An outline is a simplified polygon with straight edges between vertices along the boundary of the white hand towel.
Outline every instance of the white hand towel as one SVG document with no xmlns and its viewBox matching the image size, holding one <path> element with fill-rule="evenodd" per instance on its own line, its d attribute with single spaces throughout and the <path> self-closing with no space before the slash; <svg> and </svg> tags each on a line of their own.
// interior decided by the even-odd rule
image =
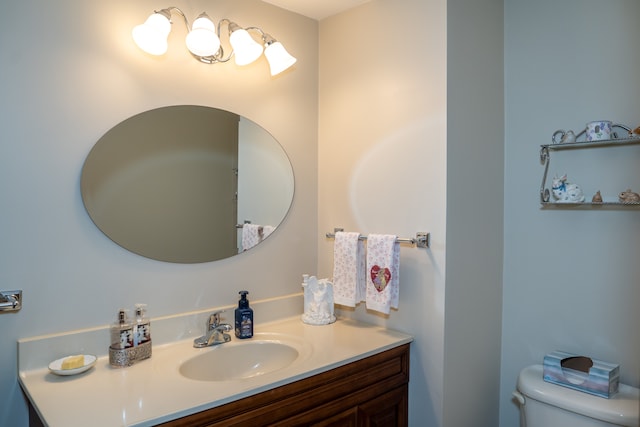
<svg viewBox="0 0 640 427">
<path fill-rule="evenodd" d="M 334 248 L 334 272 L 333 283 L 334 303 L 342 305 L 352 307 L 365 299 L 366 286 L 365 277 L 365 268 L 364 245 L 363 241 L 359 240 L 359 233 L 355 232 L 337 232 L 335 235 Z"/>
<path fill-rule="evenodd" d="M 367 244 L 367 266 L 366 305 L 367 309 L 378 311 L 385 314 L 389 314 L 391 307 L 398 309 L 399 291 L 399 256 L 400 254 L 399 243 L 396 242 L 397 236 L 393 235 L 389 235 L 369 234 Z"/>
<path fill-rule="evenodd" d="M 261 240 L 262 226 L 254 224 L 244 223 L 242 229 L 242 250 L 245 251 L 249 249 L 258 244 Z"/>
</svg>

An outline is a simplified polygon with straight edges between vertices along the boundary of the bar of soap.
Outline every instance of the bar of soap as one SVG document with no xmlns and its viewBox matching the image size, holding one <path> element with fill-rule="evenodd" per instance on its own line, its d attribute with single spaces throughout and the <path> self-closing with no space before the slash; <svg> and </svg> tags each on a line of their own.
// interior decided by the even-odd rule
<svg viewBox="0 0 640 427">
<path fill-rule="evenodd" d="M 67 370 L 79 368 L 84 366 L 85 361 L 84 360 L 84 355 L 73 355 L 75 356 L 70 356 L 66 358 L 62 361 L 61 368 L 63 370 Z"/>
</svg>

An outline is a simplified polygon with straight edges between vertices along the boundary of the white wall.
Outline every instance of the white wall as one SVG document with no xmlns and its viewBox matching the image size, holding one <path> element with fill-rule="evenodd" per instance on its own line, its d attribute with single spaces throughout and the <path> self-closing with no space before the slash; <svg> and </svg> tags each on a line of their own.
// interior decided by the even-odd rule
<svg viewBox="0 0 640 427">
<path fill-rule="evenodd" d="M 134 45 L 129 34 L 134 25 L 143 22 L 152 11 L 167 4 L 121 0 L 94 2 L 28 0 L 7 5 L 0 17 L 0 59 L 2 63 L 0 128 L 4 131 L 0 150 L 0 196 L 3 204 L 0 225 L 0 289 L 23 289 L 25 306 L 18 314 L 0 314 L 0 397 L 0 426 L 27 426 L 26 406 L 17 382 L 16 342 L 19 338 L 111 323 L 118 307 L 146 301 L 151 317 L 235 303 L 238 289 L 249 289 L 252 301 L 300 292 L 300 275 L 314 271 L 316 265 L 317 167 L 317 22 L 255 0 L 177 1 L 172 4 L 183 9 L 192 21 L 204 9 L 215 19 L 228 15 L 243 25 L 260 25 L 278 38 L 299 60 L 293 71 L 271 79 L 265 60 L 240 70 L 232 63 L 210 67 L 193 60 L 184 46 L 186 31 L 176 17 L 168 54 L 160 59 L 147 56 Z M 125 251 L 99 232 L 85 213 L 80 196 L 79 180 L 82 164 L 91 147 L 107 130 L 129 116 L 162 105 L 193 104 L 224 108 L 247 117 L 268 130 L 283 145 L 292 162 L 297 186 L 292 209 L 273 237 L 250 252 L 223 261 L 194 265 L 176 265 L 146 259 Z"/>
<path fill-rule="evenodd" d="M 503 140 L 502 1 L 467 2 L 457 1 L 405 1 L 377 0 L 321 22 L 320 53 L 319 230 L 331 231 L 336 226 L 366 234 L 376 232 L 412 236 L 417 231 L 431 231 L 433 240 L 430 250 L 403 247 L 401 257 L 401 287 L 399 309 L 385 317 L 366 311 L 362 304 L 354 310 L 342 309 L 340 313 L 413 333 L 409 405 L 411 426 L 494 426 L 498 424 L 502 266 Z M 330 276 L 332 261 L 331 242 L 319 242 L 319 271 Z M 371 31 L 388 27 L 389 31 Z"/>
<path fill-rule="evenodd" d="M 540 208 L 538 194 L 543 168 L 539 161 L 540 144 L 550 143 L 551 134 L 557 129 L 581 130 L 588 120 L 608 119 L 636 126 L 640 125 L 640 86 L 638 78 L 640 67 L 640 27 L 637 22 L 640 12 L 640 3 L 636 0 L 599 1 L 595 0 L 542 1 L 508 0 L 505 4 L 506 25 L 505 36 L 506 140 L 505 231 L 501 400 L 501 427 L 517 427 L 517 408 L 510 398 L 519 371 L 527 365 L 541 363 L 545 353 L 560 349 L 618 363 L 621 367 L 621 380 L 637 387 L 640 383 L 640 309 L 640 264 L 637 257 L 640 252 L 640 211 L 625 209 L 548 210 Z M 583 186 L 589 199 L 604 182 L 617 182 L 617 186 L 607 188 L 609 195 L 630 186 L 640 191 L 639 148 L 623 148 L 624 152 L 614 149 L 574 153 L 575 163 L 562 163 L 559 156 L 552 153 L 550 174 L 567 172 L 569 177 Z"/>
<path fill-rule="evenodd" d="M 410 425 L 441 425 L 443 398 L 443 357 L 446 185 L 446 25 L 445 2 L 441 0 L 407 0 L 400 3 L 393 0 L 376 0 L 320 22 L 319 233 L 332 232 L 335 226 L 364 234 L 385 233 L 411 238 L 419 231 L 432 232 L 431 250 L 401 247 L 399 310 L 385 317 L 366 312 L 362 303 L 354 311 L 340 310 L 341 316 L 353 316 L 413 334 L 416 338 L 411 348 L 410 409 Z M 319 269 L 320 277 L 331 277 L 333 264 L 332 240 L 319 239 Z"/>
</svg>

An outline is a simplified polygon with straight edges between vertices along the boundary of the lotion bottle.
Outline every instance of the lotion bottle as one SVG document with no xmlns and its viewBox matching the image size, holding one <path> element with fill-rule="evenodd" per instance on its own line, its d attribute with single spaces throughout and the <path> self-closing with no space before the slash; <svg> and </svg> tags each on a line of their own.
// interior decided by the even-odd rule
<svg viewBox="0 0 640 427">
<path fill-rule="evenodd" d="M 246 296 L 249 291 L 240 291 L 239 293 L 241 297 L 238 304 L 238 307 L 235 311 L 235 334 L 237 338 L 242 339 L 252 338 L 253 334 L 253 310 L 249 306 L 249 302 Z"/>
<path fill-rule="evenodd" d="M 146 315 L 146 304 L 135 304 L 135 323 L 133 326 L 133 345 L 134 347 L 145 343 L 151 341 L 151 337 L 150 322 Z"/>
<path fill-rule="evenodd" d="M 133 346 L 133 328 L 128 318 L 128 314 L 126 309 L 120 309 L 118 313 L 118 318 L 111 328 L 111 348 L 116 349 L 125 349 Z"/>
</svg>

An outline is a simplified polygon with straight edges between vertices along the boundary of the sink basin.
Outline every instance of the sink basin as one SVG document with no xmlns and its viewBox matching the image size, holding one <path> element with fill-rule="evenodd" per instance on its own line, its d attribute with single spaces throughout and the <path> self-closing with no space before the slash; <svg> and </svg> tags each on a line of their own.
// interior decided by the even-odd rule
<svg viewBox="0 0 640 427">
<path fill-rule="evenodd" d="M 202 381 L 229 381 L 249 378 L 273 372 L 287 367 L 300 358 L 304 350 L 295 342 L 288 343 L 278 339 L 261 338 L 254 335 L 252 339 L 246 341 L 234 340 L 228 343 L 210 347 L 200 350 L 198 354 L 184 361 L 179 368 L 180 374 L 187 378 Z"/>
</svg>

